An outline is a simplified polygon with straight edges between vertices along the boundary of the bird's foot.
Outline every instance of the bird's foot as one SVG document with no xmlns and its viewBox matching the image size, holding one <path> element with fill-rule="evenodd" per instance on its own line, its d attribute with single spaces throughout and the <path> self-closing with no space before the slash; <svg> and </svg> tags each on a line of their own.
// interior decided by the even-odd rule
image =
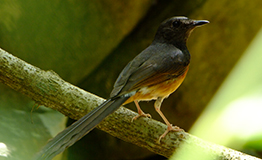
<svg viewBox="0 0 262 160">
<path fill-rule="evenodd" d="M 159 137 L 158 142 L 160 144 L 161 139 L 165 137 L 170 131 L 179 132 L 184 132 L 184 130 L 176 126 L 172 126 L 172 124 L 170 124 L 169 126 L 168 124 L 167 130 Z"/>
<path fill-rule="evenodd" d="M 139 112 L 137 116 L 133 117 L 131 121 L 132 122 L 140 117 L 146 117 L 151 118 L 151 115 L 150 114 L 146 114 L 142 111 L 140 112 Z"/>
</svg>

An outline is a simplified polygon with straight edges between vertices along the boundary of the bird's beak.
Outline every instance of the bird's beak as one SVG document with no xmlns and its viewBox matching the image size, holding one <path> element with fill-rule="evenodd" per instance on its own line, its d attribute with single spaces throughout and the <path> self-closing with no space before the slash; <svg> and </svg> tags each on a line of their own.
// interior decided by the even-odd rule
<svg viewBox="0 0 262 160">
<path fill-rule="evenodd" d="M 193 26 L 198 27 L 196 26 L 201 26 L 210 22 L 206 20 L 194 20 L 193 22 Z"/>
</svg>

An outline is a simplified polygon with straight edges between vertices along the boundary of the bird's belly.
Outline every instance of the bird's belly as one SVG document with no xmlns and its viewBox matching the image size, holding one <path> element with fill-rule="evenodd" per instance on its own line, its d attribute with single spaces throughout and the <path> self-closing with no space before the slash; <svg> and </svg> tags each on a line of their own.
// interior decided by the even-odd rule
<svg viewBox="0 0 262 160">
<path fill-rule="evenodd" d="M 127 100 L 124 104 L 127 104 L 136 100 L 139 101 L 148 101 L 157 99 L 158 97 L 165 98 L 166 98 L 172 93 L 180 86 L 183 81 L 185 77 L 187 72 L 184 73 L 184 74 L 179 77 L 172 79 L 169 80 L 152 86 L 144 87 L 138 90 L 138 92 Z"/>
</svg>

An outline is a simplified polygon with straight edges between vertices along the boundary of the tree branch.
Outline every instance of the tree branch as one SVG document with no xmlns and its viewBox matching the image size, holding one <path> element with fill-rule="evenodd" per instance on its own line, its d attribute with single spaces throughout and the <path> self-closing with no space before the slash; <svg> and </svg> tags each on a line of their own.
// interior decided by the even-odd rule
<svg viewBox="0 0 262 160">
<path fill-rule="evenodd" d="M 32 99 L 37 103 L 56 110 L 73 119 L 78 119 L 102 103 L 104 99 L 85 91 L 61 79 L 54 71 L 44 71 L 0 49 L 0 81 L 15 90 L 26 95 Z M 157 140 L 161 134 L 165 131 L 166 127 L 163 123 L 147 118 L 140 118 L 131 124 L 131 118 L 137 114 L 123 107 L 122 107 L 101 122 L 98 126 L 98 128 L 120 139 L 137 145 L 141 147 L 144 147 L 151 151 L 169 158 L 174 152 L 178 152 L 178 148 L 181 150 L 186 149 L 186 155 L 196 156 L 194 155 L 211 155 L 212 159 L 219 159 L 223 160 L 228 159 L 259 159 L 240 152 L 235 151 L 231 149 L 204 141 L 187 133 L 170 132 L 165 138 L 161 140 L 161 144 L 157 144 Z"/>
</svg>

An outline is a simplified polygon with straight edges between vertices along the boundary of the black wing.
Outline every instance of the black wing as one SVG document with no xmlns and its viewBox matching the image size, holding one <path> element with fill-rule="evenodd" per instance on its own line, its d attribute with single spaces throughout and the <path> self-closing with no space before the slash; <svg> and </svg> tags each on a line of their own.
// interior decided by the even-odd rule
<svg viewBox="0 0 262 160">
<path fill-rule="evenodd" d="M 121 73 L 118 78 L 114 86 L 111 96 L 120 95 L 136 90 L 144 86 L 152 85 L 166 81 L 171 79 L 177 77 L 185 72 L 189 63 L 190 59 L 189 52 L 185 53 L 178 49 L 173 47 L 172 48 L 168 47 L 160 49 L 159 50 L 159 46 L 157 50 L 153 48 L 145 50 L 144 54 L 150 52 L 150 54 L 143 55 L 143 52 L 141 54 L 138 60 L 144 59 L 144 61 L 137 62 L 137 57 L 128 64 Z M 160 53 L 159 55 L 159 51 L 163 51 Z"/>
</svg>

